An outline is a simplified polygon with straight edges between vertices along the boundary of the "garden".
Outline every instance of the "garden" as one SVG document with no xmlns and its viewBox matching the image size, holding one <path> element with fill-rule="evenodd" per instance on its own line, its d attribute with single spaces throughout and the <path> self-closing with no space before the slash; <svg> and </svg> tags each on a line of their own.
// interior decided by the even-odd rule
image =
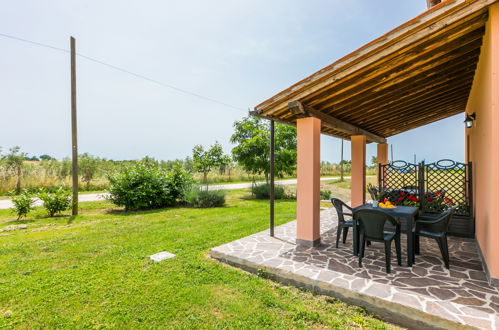
<svg viewBox="0 0 499 330">
<path fill-rule="evenodd" d="M 16 220 L 10 210 L 0 210 L 0 242 L 2 250 L 0 263 L 0 327 L 13 328 L 41 327 L 56 328 L 158 327 L 195 328 L 257 328 L 267 326 L 286 328 L 388 328 L 392 326 L 376 319 L 359 307 L 351 306 L 329 297 L 319 296 L 293 288 L 276 284 L 264 278 L 229 267 L 210 259 L 207 254 L 211 248 L 268 228 L 268 201 L 255 199 L 248 190 L 228 191 L 224 207 L 200 208 L 179 206 L 143 211 L 126 211 L 109 201 L 80 203 L 80 215 L 71 218 L 67 210 L 57 217 L 47 217 L 45 209 L 37 207 L 24 219 Z M 295 219 L 295 200 L 283 199 L 276 202 L 277 225 Z M 177 256 L 157 263 L 150 260 L 149 255 L 166 250 Z M 25 229 L 12 230 L 15 225 Z"/>
</svg>

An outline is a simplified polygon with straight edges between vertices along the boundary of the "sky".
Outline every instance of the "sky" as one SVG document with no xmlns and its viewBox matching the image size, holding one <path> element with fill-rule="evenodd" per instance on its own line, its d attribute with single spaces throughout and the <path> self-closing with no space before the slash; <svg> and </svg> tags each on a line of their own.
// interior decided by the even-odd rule
<svg viewBox="0 0 499 330">
<path fill-rule="evenodd" d="M 79 151 L 112 159 L 137 159 L 148 155 L 158 159 L 186 158 L 195 144 L 210 145 L 218 140 L 229 153 L 233 122 L 242 118 L 259 103 L 370 41 L 423 12 L 426 8 L 426 0 L 315 0 L 311 1 L 267 0 L 240 0 L 196 1 L 150 0 L 144 1 L 0 0 L 0 34 L 5 34 L 69 50 L 69 36 L 76 37 L 77 52 L 160 82 L 220 101 L 235 108 L 195 97 L 82 58 L 77 57 L 77 86 Z M 70 120 L 70 62 L 68 53 L 46 48 L 0 36 L 0 146 L 4 150 L 16 145 L 31 155 L 48 154 L 59 158 L 69 156 L 71 151 Z M 462 160 L 464 137 L 463 114 L 389 138 L 395 159 L 432 161 L 444 158 Z M 321 157 L 323 161 L 338 162 L 340 155 L 340 139 L 323 136 L 321 142 Z M 367 148 L 368 160 L 375 154 L 377 145 L 369 144 Z M 350 158 L 350 143 L 345 141 L 345 160 Z"/>
</svg>

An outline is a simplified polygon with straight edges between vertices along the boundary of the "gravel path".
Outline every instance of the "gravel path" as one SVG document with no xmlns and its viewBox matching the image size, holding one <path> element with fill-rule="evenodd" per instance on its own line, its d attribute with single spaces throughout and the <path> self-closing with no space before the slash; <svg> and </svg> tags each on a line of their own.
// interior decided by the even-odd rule
<svg viewBox="0 0 499 330">
<path fill-rule="evenodd" d="M 251 182 L 249 183 L 239 183 L 231 184 L 213 185 L 209 186 L 208 190 L 222 190 L 239 189 L 250 188 L 252 184 Z M 79 194 L 79 202 L 97 201 L 106 199 L 108 194 L 104 193 L 93 193 L 89 194 Z M 8 200 L 0 200 L 0 209 L 10 209 L 13 205 L 11 200 L 7 199 Z M 290 185 L 298 183 L 296 179 L 289 179 L 287 180 L 277 180 L 275 184 L 286 185 Z M 330 180 L 339 179 L 339 177 L 326 177 L 319 179 L 322 181 L 326 181 Z M 34 205 L 39 206 L 43 203 L 37 198 Z M 348 175 L 345 179 L 351 178 Z"/>
</svg>

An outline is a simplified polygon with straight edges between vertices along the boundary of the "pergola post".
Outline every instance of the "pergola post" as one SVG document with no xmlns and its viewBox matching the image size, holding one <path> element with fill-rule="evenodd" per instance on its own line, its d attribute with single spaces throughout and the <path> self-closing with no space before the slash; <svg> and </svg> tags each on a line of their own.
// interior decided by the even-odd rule
<svg viewBox="0 0 499 330">
<path fill-rule="evenodd" d="M 321 120 L 312 117 L 297 119 L 297 245 L 314 246 L 320 244 L 320 146 Z"/>
<path fill-rule="evenodd" d="M 272 119 L 270 122 L 270 167 L 269 171 L 270 177 L 270 185 L 269 190 L 270 196 L 270 236 L 274 238 L 274 228 L 275 206 L 275 124 Z"/>
<path fill-rule="evenodd" d="M 351 168 L 351 206 L 356 207 L 365 204 L 366 171 L 365 164 L 366 166 L 366 136 L 362 135 L 351 136 L 351 159 L 352 163 Z"/>
<path fill-rule="evenodd" d="M 380 143 L 378 144 L 377 145 L 377 178 L 377 182 L 381 183 L 380 179 L 382 172 L 381 174 L 381 169 L 380 165 L 383 165 L 388 164 L 388 151 L 389 147 L 387 143 Z M 384 183 L 382 183 L 381 186 L 384 186 Z"/>
</svg>

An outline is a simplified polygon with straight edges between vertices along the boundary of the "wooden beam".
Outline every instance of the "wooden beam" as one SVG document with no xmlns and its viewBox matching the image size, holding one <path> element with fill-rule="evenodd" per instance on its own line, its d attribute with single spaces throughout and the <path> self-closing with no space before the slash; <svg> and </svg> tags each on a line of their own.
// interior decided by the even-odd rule
<svg viewBox="0 0 499 330">
<path fill-rule="evenodd" d="M 385 138 L 372 133 L 344 121 L 338 119 L 329 115 L 327 115 L 308 106 L 303 104 L 299 101 L 293 101 L 288 104 L 290 112 L 296 115 L 309 116 L 317 118 L 321 120 L 323 126 L 329 127 L 339 131 L 347 133 L 350 135 L 362 135 L 366 136 L 367 140 L 372 142 L 383 143 L 387 143 Z"/>
<path fill-rule="evenodd" d="M 77 133 L 77 117 L 76 84 L 76 42 L 74 37 L 70 37 L 70 61 L 71 83 L 71 117 L 72 139 L 72 208 L 72 215 L 74 216 L 78 215 L 78 156 Z"/>
</svg>

